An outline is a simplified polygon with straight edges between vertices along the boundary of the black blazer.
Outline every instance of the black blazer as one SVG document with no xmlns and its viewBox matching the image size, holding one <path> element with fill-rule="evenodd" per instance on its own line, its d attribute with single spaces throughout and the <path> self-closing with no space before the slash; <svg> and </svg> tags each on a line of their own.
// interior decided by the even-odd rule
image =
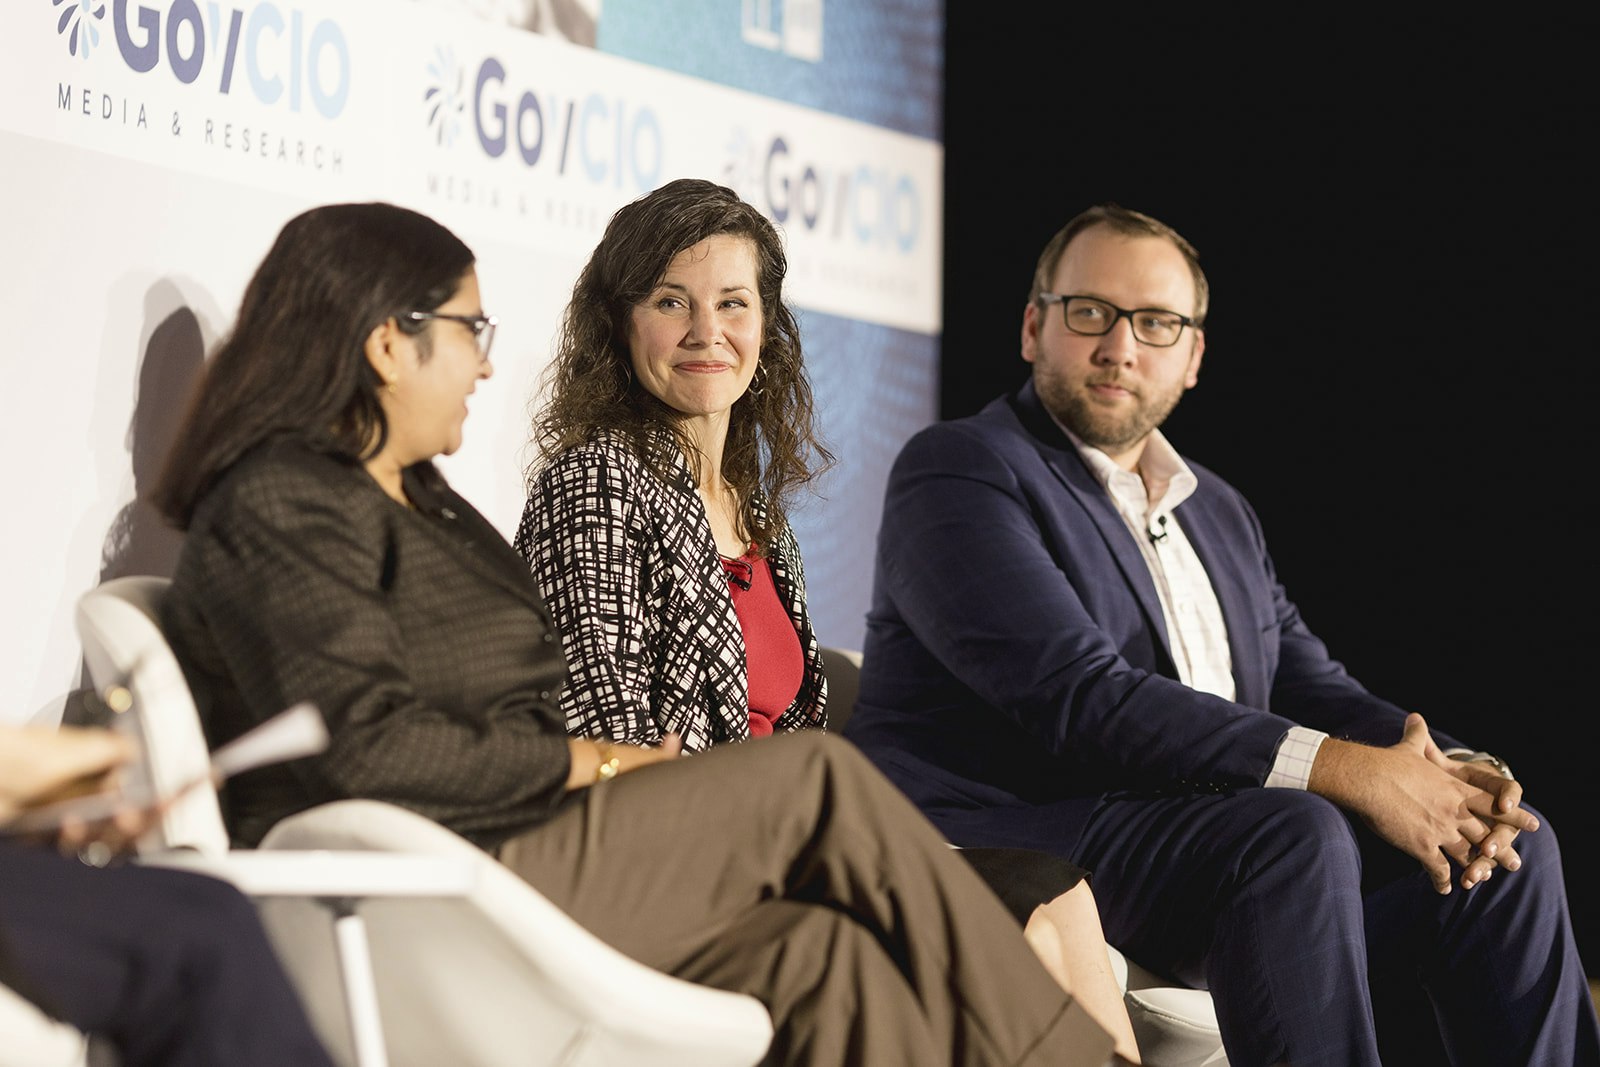
<svg viewBox="0 0 1600 1067">
<path fill-rule="evenodd" d="M 557 701 L 565 672 L 559 637 L 525 567 L 497 531 L 426 463 L 405 472 L 414 511 L 389 498 L 360 466 L 285 440 L 260 446 L 229 470 L 196 510 L 162 613 L 163 626 L 192 687 L 211 746 L 216 747 L 295 702 L 309 699 L 321 709 L 333 739 L 322 756 L 253 771 L 228 782 L 222 799 L 230 830 L 240 844 L 255 845 L 276 820 L 321 802 L 350 797 L 373 798 L 410 808 L 487 847 L 548 818 L 563 800 L 570 759 Z"/>
</svg>

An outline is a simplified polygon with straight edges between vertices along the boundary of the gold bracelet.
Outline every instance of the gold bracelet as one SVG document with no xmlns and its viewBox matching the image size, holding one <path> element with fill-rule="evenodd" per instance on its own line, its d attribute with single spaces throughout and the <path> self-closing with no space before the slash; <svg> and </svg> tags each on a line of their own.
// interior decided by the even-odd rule
<svg viewBox="0 0 1600 1067">
<path fill-rule="evenodd" d="M 616 777 L 620 769 L 620 759 L 612 754 L 613 746 L 609 741 L 597 741 L 596 745 L 600 752 L 601 760 L 595 771 L 595 783 L 608 781 Z"/>
</svg>

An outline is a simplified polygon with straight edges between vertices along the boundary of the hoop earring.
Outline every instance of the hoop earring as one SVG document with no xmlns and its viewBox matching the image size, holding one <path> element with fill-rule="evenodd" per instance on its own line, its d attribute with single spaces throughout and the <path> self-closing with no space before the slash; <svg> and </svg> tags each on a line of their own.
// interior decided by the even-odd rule
<svg viewBox="0 0 1600 1067">
<path fill-rule="evenodd" d="M 754 396 L 761 396 L 764 391 L 767 373 L 765 364 L 758 362 L 757 370 L 747 391 Z"/>
</svg>

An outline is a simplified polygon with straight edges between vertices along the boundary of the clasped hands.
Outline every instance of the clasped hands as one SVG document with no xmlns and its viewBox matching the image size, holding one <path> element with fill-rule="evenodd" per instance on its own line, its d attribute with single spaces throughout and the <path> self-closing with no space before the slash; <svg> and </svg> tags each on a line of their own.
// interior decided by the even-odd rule
<svg viewBox="0 0 1600 1067">
<path fill-rule="evenodd" d="M 1372 829 L 1392 845 L 1418 860 L 1439 893 L 1448 894 L 1453 886 L 1449 860 L 1461 868 L 1459 883 L 1466 890 L 1490 878 L 1498 867 L 1515 872 L 1522 863 L 1513 843 L 1521 832 L 1538 830 L 1538 818 L 1520 807 L 1523 789 L 1515 780 L 1504 778 L 1489 765 L 1452 760 L 1435 745 L 1420 714 L 1408 714 L 1401 741 L 1386 749 L 1330 739 L 1324 742 L 1313 767 L 1311 789 L 1359 815 Z"/>
</svg>

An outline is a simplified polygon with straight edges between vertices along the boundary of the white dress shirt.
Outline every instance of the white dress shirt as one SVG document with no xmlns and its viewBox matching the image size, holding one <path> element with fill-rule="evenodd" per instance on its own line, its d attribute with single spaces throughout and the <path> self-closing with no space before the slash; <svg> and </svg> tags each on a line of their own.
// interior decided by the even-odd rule
<svg viewBox="0 0 1600 1067">
<path fill-rule="evenodd" d="M 1102 451 L 1081 441 L 1065 427 L 1061 427 L 1107 492 L 1130 531 L 1147 566 L 1161 604 L 1170 650 L 1181 682 L 1191 687 L 1231 701 L 1237 699 L 1226 626 L 1215 592 L 1202 563 L 1172 512 L 1196 490 L 1197 478 L 1159 430 L 1151 431 L 1135 473 L 1122 469 Z M 1311 765 L 1326 733 L 1297 725 L 1289 729 L 1280 743 L 1265 783 L 1267 787 L 1307 788 Z M 1166 487 L 1151 501 L 1146 486 Z"/>
</svg>

